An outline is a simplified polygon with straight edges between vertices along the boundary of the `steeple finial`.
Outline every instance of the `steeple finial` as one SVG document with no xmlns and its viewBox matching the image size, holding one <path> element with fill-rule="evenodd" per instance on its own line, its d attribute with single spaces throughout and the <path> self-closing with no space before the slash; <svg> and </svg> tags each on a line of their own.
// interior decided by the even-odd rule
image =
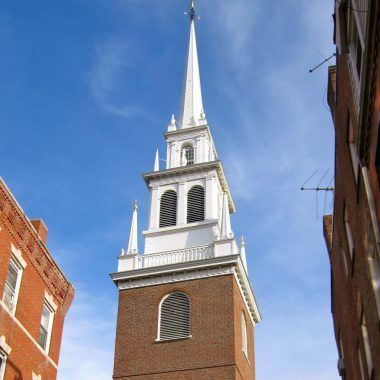
<svg viewBox="0 0 380 380">
<path fill-rule="evenodd" d="M 138 249 L 137 228 L 137 212 L 138 208 L 137 201 L 136 199 L 133 206 L 133 213 L 131 225 L 127 251 L 126 255 L 131 254 L 136 254 L 138 253 Z"/>
<path fill-rule="evenodd" d="M 195 30 L 195 11 L 194 0 L 190 1 L 188 14 L 190 19 L 190 32 L 186 65 L 184 79 L 183 91 L 180 110 L 179 125 L 177 126 L 181 129 L 197 126 L 204 124 L 204 120 L 200 124 L 200 118 L 203 108 L 199 68 Z"/>
<path fill-rule="evenodd" d="M 190 20 L 194 20 L 195 15 L 195 11 L 194 0 L 191 0 L 189 6 L 189 14 L 188 12 L 190 19 Z"/>
</svg>

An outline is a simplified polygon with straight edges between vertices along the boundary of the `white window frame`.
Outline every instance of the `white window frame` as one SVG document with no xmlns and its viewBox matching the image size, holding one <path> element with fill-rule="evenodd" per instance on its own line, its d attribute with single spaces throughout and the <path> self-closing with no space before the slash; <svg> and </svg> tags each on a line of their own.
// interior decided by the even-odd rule
<svg viewBox="0 0 380 380">
<path fill-rule="evenodd" d="M 5 287 L 3 294 L 2 301 L 9 311 L 13 316 L 15 315 L 17 306 L 23 271 L 27 265 L 24 259 L 22 258 L 21 251 L 11 244 L 11 253 L 8 265 L 7 274 L 8 276 L 9 266 L 12 265 L 17 272 L 17 278 L 15 287 L 14 292 L 11 308 L 5 303 Z"/>
<path fill-rule="evenodd" d="M 165 295 L 161 300 L 159 304 L 158 313 L 158 322 L 157 335 L 156 342 L 168 342 L 166 341 L 185 339 L 192 338 L 191 331 L 191 300 L 189 296 L 186 293 L 182 291 L 175 291 Z M 170 339 L 162 339 L 161 336 L 161 318 L 162 306 L 165 300 L 174 293 L 181 293 L 185 295 L 188 299 L 189 303 L 189 334 L 190 335 L 181 337 Z"/>
<path fill-rule="evenodd" d="M 347 208 L 345 205 L 344 214 L 344 222 L 347 240 L 349 248 L 350 257 L 351 261 L 351 265 L 353 263 L 354 253 L 354 243 L 352 235 L 351 227 L 349 221 L 349 217 Z"/>
<path fill-rule="evenodd" d="M 247 326 L 245 316 L 243 311 L 241 314 L 241 320 L 242 338 L 242 351 L 247 359 L 248 361 L 248 337 Z"/>
<path fill-rule="evenodd" d="M 349 270 L 347 261 L 346 252 L 342 243 L 340 250 L 341 248 L 341 253 L 343 264 L 344 272 L 347 279 L 348 277 Z"/>
<path fill-rule="evenodd" d="M 40 331 L 39 329 L 38 343 L 43 350 L 47 353 L 49 353 L 51 340 L 53 324 L 54 319 L 55 315 L 56 307 L 53 303 L 53 306 L 45 296 L 44 304 L 43 302 L 43 307 L 44 309 L 45 306 L 49 313 L 49 321 L 46 340 L 45 347 L 41 346 L 39 342 L 40 335 Z M 41 325 L 43 314 L 43 310 L 42 308 L 41 315 L 40 328 L 41 330 L 42 323 Z"/>
<path fill-rule="evenodd" d="M 359 342 L 357 342 L 357 352 L 359 364 L 361 375 L 362 380 L 364 380 L 366 379 L 364 370 L 362 354 L 360 347 Z"/>
<path fill-rule="evenodd" d="M 42 378 L 40 374 L 35 374 L 33 371 L 32 374 L 32 380 L 42 380 Z"/>
<path fill-rule="evenodd" d="M 2 363 L 0 369 L 0 380 L 4 380 L 5 378 L 5 371 L 7 359 L 11 352 L 11 348 L 10 347 L 6 342 L 6 340 L 4 336 L 1 336 L 0 339 L 0 356 L 2 360 Z"/>
<path fill-rule="evenodd" d="M 355 135 L 351 117 L 349 115 L 348 117 L 348 141 L 351 159 L 351 161 L 354 173 L 355 182 L 356 184 L 358 180 L 359 164 L 359 158 L 357 150 L 356 140 L 357 140 Z"/>
<path fill-rule="evenodd" d="M 371 281 L 375 297 L 378 318 L 380 321 L 380 259 L 376 254 L 376 249 L 374 249 L 374 253 L 373 256 L 369 256 L 368 259 L 369 266 L 371 278 Z"/>
<path fill-rule="evenodd" d="M 8 355 L 6 353 L 3 349 L 0 348 L 0 357 L 2 361 L 0 364 L 0 380 L 4 380 L 5 373 L 5 369 Z"/>
<path fill-rule="evenodd" d="M 371 376 L 373 369 L 373 362 L 371 349 L 369 340 L 369 336 L 365 318 L 364 309 L 362 312 L 360 324 L 361 326 L 362 335 L 364 344 L 365 356 L 367 365 L 368 373 L 368 377 L 371 378 Z"/>
</svg>

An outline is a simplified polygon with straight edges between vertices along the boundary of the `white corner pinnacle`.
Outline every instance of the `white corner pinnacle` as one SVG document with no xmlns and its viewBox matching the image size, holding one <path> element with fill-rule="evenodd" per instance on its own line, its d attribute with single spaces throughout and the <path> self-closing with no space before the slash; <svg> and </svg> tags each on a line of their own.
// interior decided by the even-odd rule
<svg viewBox="0 0 380 380">
<path fill-rule="evenodd" d="M 137 201 L 134 202 L 133 210 L 132 223 L 131 222 L 130 232 L 127 251 L 127 255 L 133 254 L 137 254 L 138 253 L 138 249 L 137 228 L 137 211 L 138 207 L 137 205 Z"/>
<path fill-rule="evenodd" d="M 174 114 L 171 117 L 171 119 L 168 125 L 168 127 L 167 131 L 170 132 L 175 131 L 177 130 L 175 117 Z"/>
<path fill-rule="evenodd" d="M 240 255 L 244 266 L 247 273 L 248 275 L 248 269 L 246 255 L 245 247 L 246 245 L 244 236 L 242 236 L 241 239 Z"/>
<path fill-rule="evenodd" d="M 158 148 L 156 148 L 155 160 L 154 165 L 154 169 L 155 173 L 157 171 L 159 171 L 159 155 Z"/>
<path fill-rule="evenodd" d="M 183 93 L 181 102 L 179 124 L 179 129 L 182 129 L 197 126 L 204 124 L 204 122 L 200 123 L 200 119 L 205 119 L 204 115 L 202 99 L 200 76 L 196 40 L 194 20 L 194 2 L 191 0 L 190 5 L 189 13 L 190 19 L 190 34 L 188 48 L 187 59 L 184 78 Z"/>
<path fill-rule="evenodd" d="M 228 201 L 228 196 L 226 192 L 225 192 L 223 196 L 223 207 L 222 211 L 221 230 L 221 239 L 228 239 L 233 237 L 232 229 L 231 228 L 230 215 Z"/>
</svg>

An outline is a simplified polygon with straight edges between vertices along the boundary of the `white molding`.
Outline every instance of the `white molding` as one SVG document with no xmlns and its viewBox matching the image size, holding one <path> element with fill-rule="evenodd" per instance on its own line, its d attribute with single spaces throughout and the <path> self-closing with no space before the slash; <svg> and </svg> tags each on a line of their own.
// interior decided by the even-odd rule
<svg viewBox="0 0 380 380">
<path fill-rule="evenodd" d="M 50 295 L 45 289 L 45 295 L 44 297 L 46 301 L 54 311 L 55 312 L 57 311 L 58 307 L 56 303 L 55 304 L 54 299 L 52 295 Z"/>
<path fill-rule="evenodd" d="M 11 348 L 6 342 L 6 339 L 4 335 L 3 334 L 0 338 L 0 348 L 6 355 L 10 355 L 12 349 Z"/>
<path fill-rule="evenodd" d="M 42 378 L 40 374 L 38 374 L 38 375 L 33 372 L 32 373 L 32 380 L 42 380 Z"/>
<path fill-rule="evenodd" d="M 152 236 L 156 236 L 166 234 L 171 234 L 177 232 L 183 231 L 187 231 L 200 228 L 201 227 L 205 227 L 209 226 L 213 227 L 217 225 L 218 223 L 218 219 L 214 219 L 210 220 L 206 220 L 201 222 L 190 223 L 182 225 L 178 225 L 166 227 L 156 228 L 143 231 L 143 235 L 146 237 Z"/>
<path fill-rule="evenodd" d="M 2 300 L 1 299 L 0 304 L 0 305 L 6 312 L 14 321 L 20 328 L 31 341 L 38 349 L 50 363 L 55 369 L 58 369 L 58 366 L 52 359 L 42 348 L 38 343 L 21 323 L 8 309 Z"/>
<path fill-rule="evenodd" d="M 165 265 L 129 271 L 112 273 L 110 276 L 120 291 L 121 290 L 131 289 L 178 282 L 227 275 L 234 275 L 251 320 L 253 324 L 257 323 L 261 321 L 261 316 L 251 287 L 241 259 L 239 255 L 228 255 L 214 258 L 182 263 Z"/>
<path fill-rule="evenodd" d="M 27 265 L 26 261 L 23 259 L 21 250 L 17 248 L 11 242 L 11 252 L 16 260 L 18 261 L 19 266 L 23 269 L 25 269 Z"/>
</svg>

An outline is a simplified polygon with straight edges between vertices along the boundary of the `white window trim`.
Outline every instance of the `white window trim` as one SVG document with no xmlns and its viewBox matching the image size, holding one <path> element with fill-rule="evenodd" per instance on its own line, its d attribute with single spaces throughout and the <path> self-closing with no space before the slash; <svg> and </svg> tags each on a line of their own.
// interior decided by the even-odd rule
<svg viewBox="0 0 380 380">
<path fill-rule="evenodd" d="M 247 359 L 248 361 L 248 334 L 246 320 L 244 313 L 243 311 L 241 314 L 241 320 L 242 338 L 242 351 Z"/>
<path fill-rule="evenodd" d="M 4 335 L 0 337 L 0 357 L 1 357 L 3 361 L 2 366 L 0 369 L 0 380 L 3 380 L 4 378 L 7 359 L 11 352 L 11 347 L 6 343 L 6 339 Z"/>
<path fill-rule="evenodd" d="M 38 375 L 33 372 L 32 373 L 32 380 L 42 380 L 42 378 L 40 374 L 38 374 Z"/>
<path fill-rule="evenodd" d="M 353 261 L 354 249 L 354 244 L 352 234 L 351 227 L 349 223 L 349 219 L 347 207 L 345 207 L 344 214 L 344 220 L 346 235 L 349 248 L 351 263 L 351 265 Z"/>
<path fill-rule="evenodd" d="M 15 289 L 15 293 L 14 295 L 11 309 L 8 309 L 13 316 L 15 315 L 18 302 L 19 292 L 20 290 L 23 271 L 27 265 L 25 261 L 22 257 L 21 255 L 21 251 L 16 248 L 12 243 L 11 246 L 11 254 L 10 259 L 8 263 L 8 269 L 10 264 L 12 261 L 13 265 L 17 268 L 17 279 Z M 4 292 L 2 300 L 4 301 Z"/>
<path fill-rule="evenodd" d="M 191 333 L 188 336 L 184 337 L 169 339 L 162 339 L 160 338 L 161 324 L 161 310 L 163 302 L 172 294 L 177 292 L 178 291 L 174 291 L 164 296 L 161 300 L 159 304 L 158 321 L 157 335 L 156 342 L 166 342 L 178 340 L 187 339 L 192 338 L 192 337 Z M 190 309 L 189 322 L 189 331 L 191 332 L 191 301 L 189 297 L 186 293 L 182 292 L 179 293 L 185 293 L 189 300 Z"/>
<path fill-rule="evenodd" d="M 368 376 L 370 379 L 373 369 L 373 362 L 371 349 L 369 339 L 368 331 L 365 318 L 364 311 L 362 313 L 361 322 L 361 326 L 363 341 L 364 343 L 365 355 L 367 366 L 368 372 Z"/>
<path fill-rule="evenodd" d="M 341 254 L 343 262 L 344 271 L 346 279 L 348 276 L 349 270 L 347 261 L 346 252 L 343 245 L 342 244 L 340 248 L 341 250 Z"/>
<path fill-rule="evenodd" d="M 45 305 L 50 313 L 50 315 L 48 329 L 47 333 L 46 346 L 45 348 L 41 347 L 46 353 L 49 353 L 51 340 L 53 323 L 55 315 L 55 311 L 54 307 L 50 304 L 49 300 L 45 298 L 44 303 L 44 307 Z M 42 312 L 41 314 L 41 320 L 42 322 Z M 40 323 L 40 328 L 41 326 L 41 322 Z"/>
</svg>

